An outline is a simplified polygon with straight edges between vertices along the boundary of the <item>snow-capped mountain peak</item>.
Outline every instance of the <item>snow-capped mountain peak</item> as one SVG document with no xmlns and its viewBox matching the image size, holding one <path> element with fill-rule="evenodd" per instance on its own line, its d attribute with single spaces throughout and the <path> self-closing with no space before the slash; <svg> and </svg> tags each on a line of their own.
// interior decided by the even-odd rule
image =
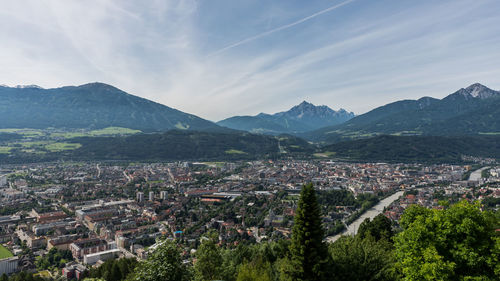
<svg viewBox="0 0 500 281">
<path fill-rule="evenodd" d="M 500 96 L 500 92 L 491 89 L 479 83 L 475 83 L 464 89 L 463 94 L 468 95 L 474 98 L 478 98 L 483 99 L 490 98 L 496 96 Z"/>
</svg>

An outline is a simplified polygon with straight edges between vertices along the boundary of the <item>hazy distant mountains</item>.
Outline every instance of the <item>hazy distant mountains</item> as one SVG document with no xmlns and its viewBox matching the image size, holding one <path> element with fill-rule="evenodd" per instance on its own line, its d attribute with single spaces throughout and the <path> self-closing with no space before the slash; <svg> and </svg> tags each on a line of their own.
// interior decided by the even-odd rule
<svg viewBox="0 0 500 281">
<path fill-rule="evenodd" d="M 247 131 L 255 133 L 273 134 L 290 133 L 299 133 L 314 130 L 322 127 L 340 124 L 354 117 L 354 113 L 342 109 L 336 111 L 326 106 L 316 106 L 305 101 L 287 111 L 281 112 L 274 114 L 268 114 L 262 113 L 255 116 L 236 116 L 217 122 L 218 125 L 233 129 Z"/>
<path fill-rule="evenodd" d="M 77 128 L 85 128 L 96 129 L 114 126 L 130 128 L 145 131 L 164 131 L 172 129 L 201 130 L 222 130 L 212 122 L 148 100 L 128 94 L 112 86 L 101 83 L 91 83 L 79 86 L 72 86 L 50 89 L 45 89 L 35 86 L 13 87 L 0 86 L 0 128 L 34 128 L 39 129 L 51 127 L 72 129 Z"/>
<path fill-rule="evenodd" d="M 491 135 L 500 134 L 500 92 L 492 90 L 480 84 L 474 84 L 466 88 L 463 88 L 440 100 L 435 98 L 425 97 L 418 100 L 402 100 L 379 107 L 367 113 L 358 116 L 342 124 L 322 128 L 302 135 L 302 137 L 317 141 L 334 142 L 385 134 L 398 135 L 424 135 L 447 136 L 474 135 Z"/>
<path fill-rule="evenodd" d="M 68 137 L 51 141 L 63 147 L 72 145 L 77 148 L 52 151 L 44 145 L 42 153 L 33 153 L 20 144 L 25 136 L 17 133 L 0 132 L 0 163 L 23 163 L 63 159 L 74 160 L 167 160 L 197 159 L 218 160 L 255 159 L 289 157 L 329 157 L 344 160 L 443 162 L 460 162 L 463 156 L 500 157 L 500 93 L 477 83 L 462 89 L 442 99 L 424 97 L 418 100 L 402 100 L 382 106 L 362 115 L 357 116 L 344 110 L 335 111 L 326 106 L 316 106 L 305 101 L 287 111 L 274 114 L 260 114 L 256 116 L 237 116 L 215 123 L 145 99 L 128 94 L 112 86 L 100 83 L 91 83 L 86 85 L 47 89 L 34 86 L 16 87 L 0 86 L 0 128 L 22 128 L 97 129 L 109 127 L 122 127 L 149 132 L 163 132 L 156 134 L 139 134 L 131 136 L 87 137 Z M 281 136 L 257 135 L 242 131 L 270 134 Z M 321 146 L 309 143 L 304 140 L 322 142 Z M 297 136 L 284 136 L 279 134 L 293 134 Z M 166 132 L 172 129 L 182 130 Z"/>
<path fill-rule="evenodd" d="M 141 130 L 142 132 L 167 131 L 173 129 L 212 132 L 234 132 L 230 129 L 275 135 L 284 134 L 293 134 L 311 141 L 332 143 L 381 135 L 411 136 L 415 135 L 434 136 L 494 135 L 500 135 L 500 92 L 488 88 L 480 84 L 475 84 L 457 91 L 442 99 L 424 97 L 418 100 L 401 100 L 377 108 L 367 113 L 357 116 L 343 109 L 336 111 L 326 106 L 316 106 L 305 101 L 287 111 L 271 114 L 261 114 L 254 116 L 235 116 L 215 123 L 139 97 L 128 94 L 112 86 L 101 83 L 92 83 L 79 86 L 70 86 L 46 90 L 36 86 L 12 87 L 0 86 L 0 128 L 31 128 L 40 129 L 52 127 L 73 129 L 77 128 L 96 129 L 114 126 Z"/>
</svg>

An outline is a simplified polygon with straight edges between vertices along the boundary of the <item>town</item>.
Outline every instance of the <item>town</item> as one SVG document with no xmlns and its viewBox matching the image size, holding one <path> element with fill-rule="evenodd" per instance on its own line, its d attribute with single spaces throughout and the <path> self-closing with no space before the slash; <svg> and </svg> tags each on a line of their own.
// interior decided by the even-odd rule
<svg viewBox="0 0 500 281">
<path fill-rule="evenodd" d="M 347 163 L 324 160 L 282 160 L 276 161 L 226 162 L 118 163 L 109 162 L 95 163 L 52 163 L 2 166 L 0 170 L 0 275 L 23 271 L 35 273 L 42 277 L 61 277 L 69 279 L 82 279 L 91 267 L 98 267 L 106 260 L 125 257 L 145 260 L 161 239 L 177 239 L 184 249 L 183 257 L 187 263 L 200 242 L 200 237 L 210 231 L 218 232 L 220 244 L 230 247 L 246 241 L 256 242 L 273 241 L 290 237 L 299 193 L 304 184 L 313 183 L 322 209 L 323 223 L 328 239 L 344 234 L 351 234 L 349 226 L 357 226 L 365 213 L 382 213 L 396 223 L 405 209 L 414 203 L 430 208 L 443 208 L 443 204 L 460 200 L 481 201 L 485 208 L 498 208 L 500 195 L 500 167 L 496 166 L 441 165 L 370 163 Z M 393 197 L 379 212 L 373 208 L 384 199 Z"/>
</svg>

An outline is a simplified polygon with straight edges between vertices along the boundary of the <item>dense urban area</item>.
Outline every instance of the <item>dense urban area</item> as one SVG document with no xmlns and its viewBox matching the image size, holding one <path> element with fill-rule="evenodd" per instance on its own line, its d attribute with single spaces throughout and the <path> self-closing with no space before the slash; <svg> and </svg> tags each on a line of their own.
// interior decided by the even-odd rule
<svg viewBox="0 0 500 281">
<path fill-rule="evenodd" d="M 53 163 L 3 166 L 0 170 L 0 242 L 0 275 L 5 274 L 2 280 L 30 275 L 34 278 L 79 280 L 88 277 L 99 277 L 105 280 L 124 280 L 127 271 L 131 271 L 138 261 L 145 260 L 166 241 L 173 240 L 181 247 L 182 264 L 189 266 L 195 264 L 203 241 L 211 239 L 221 248 L 232 249 L 245 245 L 264 244 L 290 240 L 300 193 L 303 186 L 312 182 L 317 195 L 326 241 L 333 242 L 343 235 L 355 235 L 363 221 L 383 216 L 391 220 L 392 228 L 397 230 L 402 213 L 410 206 L 416 204 L 433 209 L 441 209 L 458 201 L 480 202 L 482 209 L 497 210 L 500 203 L 500 166 L 487 166 L 366 163 L 344 163 L 325 160 L 321 161 L 282 160 L 278 161 L 226 162 L 121 163 Z M 120 277 L 103 276 L 103 271 L 117 260 L 131 264 L 115 270 Z"/>
</svg>

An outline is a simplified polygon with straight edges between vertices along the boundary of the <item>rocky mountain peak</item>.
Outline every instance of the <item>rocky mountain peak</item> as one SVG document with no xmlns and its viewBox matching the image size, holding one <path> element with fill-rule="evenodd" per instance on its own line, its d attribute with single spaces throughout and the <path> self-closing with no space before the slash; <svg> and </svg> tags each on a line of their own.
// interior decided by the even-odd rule
<svg viewBox="0 0 500 281">
<path fill-rule="evenodd" d="M 500 92 L 491 89 L 479 83 L 475 83 L 471 85 L 464 89 L 460 89 L 459 92 L 463 95 L 469 96 L 475 98 L 485 99 L 497 96 L 500 96 Z"/>
</svg>

